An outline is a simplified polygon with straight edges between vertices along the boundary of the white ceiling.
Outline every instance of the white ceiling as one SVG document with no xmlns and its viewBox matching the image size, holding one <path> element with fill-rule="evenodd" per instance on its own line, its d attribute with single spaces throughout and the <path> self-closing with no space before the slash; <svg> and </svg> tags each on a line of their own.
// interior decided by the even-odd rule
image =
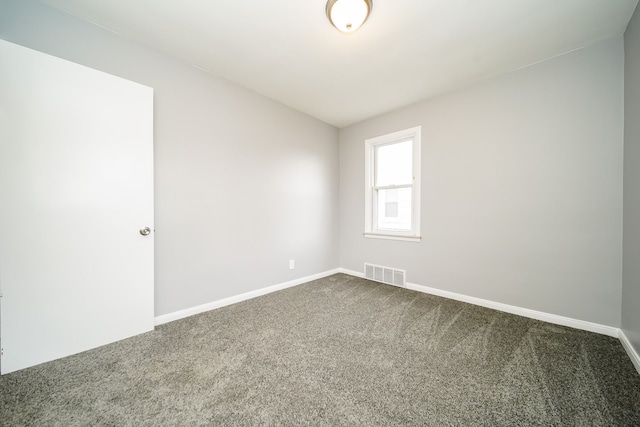
<svg viewBox="0 0 640 427">
<path fill-rule="evenodd" d="M 351 34 L 339 33 L 328 21 L 325 14 L 326 0 L 41 0 L 46 3 L 80 17 L 250 89 L 337 127 L 343 127 L 477 81 L 525 66 L 624 32 L 639 0 L 374 0 L 372 15 L 362 28 Z"/>
</svg>

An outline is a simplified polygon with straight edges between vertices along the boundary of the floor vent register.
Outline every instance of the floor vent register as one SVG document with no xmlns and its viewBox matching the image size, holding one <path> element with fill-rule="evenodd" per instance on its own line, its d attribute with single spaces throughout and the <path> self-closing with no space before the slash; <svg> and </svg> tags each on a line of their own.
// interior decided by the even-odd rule
<svg viewBox="0 0 640 427">
<path fill-rule="evenodd" d="M 364 268 L 365 278 L 371 280 L 391 285 L 402 287 L 406 287 L 406 271 L 392 268 L 365 263 Z"/>
</svg>

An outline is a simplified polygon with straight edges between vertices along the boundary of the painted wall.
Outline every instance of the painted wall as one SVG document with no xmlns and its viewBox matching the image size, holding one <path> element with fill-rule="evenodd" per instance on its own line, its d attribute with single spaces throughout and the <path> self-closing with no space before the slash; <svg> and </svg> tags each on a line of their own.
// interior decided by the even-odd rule
<svg viewBox="0 0 640 427">
<path fill-rule="evenodd" d="M 332 127 L 238 86 L 179 62 L 33 0 L 3 0 L 0 6 L 0 38 L 150 86 L 155 89 L 155 215 L 156 219 L 155 312 L 157 316 L 332 269 L 338 267 L 337 203 L 338 185 L 338 131 Z M 289 270 L 289 259 L 296 259 L 296 270 Z"/>
<path fill-rule="evenodd" d="M 408 282 L 475 297 L 615 327 L 620 325 L 622 245 L 623 79 L 624 52 L 621 36 L 592 46 L 340 130 L 340 267 L 362 272 L 364 262 L 406 269 Z M 419 125 L 422 126 L 422 242 L 418 243 L 364 238 L 364 139 Z"/>
<path fill-rule="evenodd" d="M 625 33 L 625 123 L 624 148 L 624 247 L 622 302 L 622 328 L 626 336 L 634 347 L 636 352 L 640 355 L 640 118 L 640 13 L 637 9 Z"/>
</svg>

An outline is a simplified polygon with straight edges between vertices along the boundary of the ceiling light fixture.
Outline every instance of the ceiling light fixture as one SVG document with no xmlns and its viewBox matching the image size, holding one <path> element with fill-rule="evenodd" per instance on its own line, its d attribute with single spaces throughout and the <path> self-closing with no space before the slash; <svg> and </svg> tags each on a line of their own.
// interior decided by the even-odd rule
<svg viewBox="0 0 640 427">
<path fill-rule="evenodd" d="M 354 32 L 364 24 L 372 10 L 373 5 L 371 0 L 328 0 L 326 7 L 326 14 L 332 24 L 339 30 L 346 33 Z"/>
</svg>

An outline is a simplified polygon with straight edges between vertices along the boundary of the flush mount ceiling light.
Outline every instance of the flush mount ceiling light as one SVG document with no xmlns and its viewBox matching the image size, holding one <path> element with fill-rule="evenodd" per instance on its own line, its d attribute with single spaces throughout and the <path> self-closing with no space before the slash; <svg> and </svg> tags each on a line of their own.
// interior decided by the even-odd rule
<svg viewBox="0 0 640 427">
<path fill-rule="evenodd" d="M 358 29 L 367 19 L 373 7 L 372 0 L 328 0 L 326 7 L 326 14 L 332 24 L 339 30 L 346 33 L 352 32 Z"/>
</svg>

